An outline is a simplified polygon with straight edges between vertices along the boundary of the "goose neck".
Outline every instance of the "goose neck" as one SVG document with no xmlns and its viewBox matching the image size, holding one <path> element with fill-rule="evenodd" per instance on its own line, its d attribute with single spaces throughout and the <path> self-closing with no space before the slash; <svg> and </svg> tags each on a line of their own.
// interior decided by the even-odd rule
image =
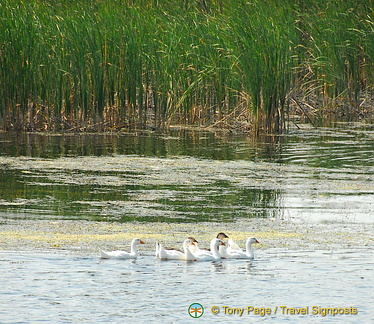
<svg viewBox="0 0 374 324">
<path fill-rule="evenodd" d="M 252 243 L 248 240 L 246 243 L 246 253 L 248 257 L 253 258 L 254 258 L 254 252 L 252 247 Z"/>
</svg>

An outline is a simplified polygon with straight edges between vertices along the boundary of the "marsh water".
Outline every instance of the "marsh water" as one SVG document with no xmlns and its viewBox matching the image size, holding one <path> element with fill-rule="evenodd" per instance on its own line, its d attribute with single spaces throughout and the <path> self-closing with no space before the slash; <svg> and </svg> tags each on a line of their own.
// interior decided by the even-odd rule
<svg viewBox="0 0 374 324">
<path fill-rule="evenodd" d="M 242 135 L 175 129 L 167 133 L 37 134 L 0 133 L 0 264 L 1 270 L 0 323 L 35 323 L 39 322 L 76 323 L 110 322 L 117 323 L 151 321 L 165 323 L 208 321 L 225 322 L 291 321 L 295 322 L 368 323 L 373 320 L 374 308 L 367 297 L 373 293 L 373 240 L 372 233 L 374 221 L 374 128 L 369 124 L 336 124 L 334 128 L 298 127 L 283 135 L 254 138 Z M 217 262 L 203 262 L 159 261 L 154 258 L 153 243 L 160 238 L 178 246 L 187 235 L 197 234 L 206 242 L 218 229 L 226 231 L 243 246 L 246 235 L 256 235 L 262 244 L 256 250 L 256 260 L 224 260 Z M 112 233 L 114 225 L 118 234 L 122 231 L 130 233 L 122 246 L 128 249 L 130 238 L 141 233 L 153 244 L 145 245 L 138 260 L 98 260 L 94 240 L 114 249 L 114 242 L 102 239 Z M 199 302 L 205 309 L 202 318 L 192 318 L 188 313 L 188 306 Z M 87 235 L 78 250 L 72 242 L 67 243 L 66 235 Z M 232 308 L 247 310 L 247 306 L 270 311 L 266 314 L 244 313 L 240 316 Z M 323 316 L 324 308 L 335 308 L 347 313 Z M 215 305 L 220 307 L 220 314 L 213 315 L 209 309 Z M 55 231 L 63 226 L 64 237 Z"/>
</svg>

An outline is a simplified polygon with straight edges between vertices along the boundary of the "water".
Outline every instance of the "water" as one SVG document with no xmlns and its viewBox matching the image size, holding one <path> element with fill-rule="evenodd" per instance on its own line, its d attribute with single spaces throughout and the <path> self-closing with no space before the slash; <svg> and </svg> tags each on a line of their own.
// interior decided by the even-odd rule
<svg viewBox="0 0 374 324">
<path fill-rule="evenodd" d="M 369 127 L 353 124 L 345 128 L 296 130 L 284 136 L 263 138 L 256 141 L 242 136 L 218 136 L 207 132 L 175 131 L 165 135 L 143 134 L 132 135 L 126 134 L 70 135 L 13 135 L 1 134 L 0 177 L 0 215 L 7 217 L 21 217 L 69 219 L 73 218 L 82 219 L 127 221 L 131 220 L 185 222 L 206 220 L 225 221 L 242 217 L 269 217 L 319 220 L 372 222 L 373 199 L 374 133 Z"/>
<path fill-rule="evenodd" d="M 104 134 L 80 135 L 0 134 L 0 285 L 0 323 L 96 323 L 153 322 L 166 323 L 206 321 L 211 322 L 295 322 L 372 323 L 374 310 L 369 297 L 373 291 L 373 250 L 374 180 L 373 129 L 370 125 L 350 124 L 321 129 L 303 128 L 278 137 L 269 136 L 255 140 L 246 137 L 195 131 L 175 130 L 167 134 Z M 218 231 L 225 231 L 242 246 L 247 236 L 256 236 L 261 244 L 256 247 L 256 260 L 228 260 L 200 263 L 156 260 L 153 251 L 156 240 L 178 247 L 187 235 L 194 235 L 204 247 Z M 147 241 L 138 260 L 98 260 L 98 248 L 129 250 L 129 243 L 135 235 Z M 268 307 L 271 314 L 228 314 L 233 308 L 246 309 L 253 305 L 259 312 Z M 199 320 L 188 316 L 188 306 L 199 302 L 206 311 Z M 358 314 L 330 315 L 312 314 L 313 310 L 322 310 L 328 308 L 338 308 Z M 292 311 L 306 307 L 309 315 L 291 315 Z M 218 306 L 219 314 L 213 315 L 210 310 L 212 306 Z"/>
<path fill-rule="evenodd" d="M 301 253 L 296 251 L 268 249 L 265 253 L 261 253 L 256 261 L 232 260 L 217 262 L 188 263 L 176 261 L 159 261 L 150 256 L 142 256 L 135 261 L 125 260 L 101 260 L 91 257 L 87 258 L 58 254 L 3 253 L 0 261 L 2 272 L 1 282 L 2 286 L 0 315 L 2 323 L 38 323 L 43 322 L 70 323 L 123 323 L 129 321 L 140 323 L 148 321 L 163 323 L 190 322 L 198 321 L 189 316 L 187 310 L 192 303 L 199 303 L 204 306 L 205 312 L 202 318 L 207 322 L 229 323 L 234 322 L 299 322 L 318 323 L 325 320 L 332 323 L 369 323 L 372 317 L 372 304 L 367 293 L 373 290 L 372 260 L 368 252 L 364 252 L 360 258 L 353 252 L 348 251 L 338 255 L 322 252 Z M 270 308 L 273 314 L 263 316 L 245 312 L 242 316 L 225 314 L 223 306 L 243 308 L 250 306 L 258 308 Z M 313 306 L 325 308 L 356 308 L 358 313 L 323 317 L 321 314 L 311 315 Z M 280 306 L 291 308 L 309 307 L 309 315 L 294 315 L 282 313 Z M 220 313 L 214 316 L 210 311 L 211 306 L 220 306 Z M 279 307 L 275 315 L 274 308 Z"/>
</svg>

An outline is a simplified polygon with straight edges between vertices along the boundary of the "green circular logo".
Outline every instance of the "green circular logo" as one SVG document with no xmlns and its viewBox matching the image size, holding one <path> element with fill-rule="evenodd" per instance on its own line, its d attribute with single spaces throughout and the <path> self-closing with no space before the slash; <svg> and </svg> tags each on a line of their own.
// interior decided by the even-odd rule
<svg viewBox="0 0 374 324">
<path fill-rule="evenodd" d="M 204 312 L 204 309 L 202 305 L 198 303 L 194 303 L 189 306 L 188 311 L 189 315 L 194 318 L 198 318 L 202 316 Z"/>
</svg>

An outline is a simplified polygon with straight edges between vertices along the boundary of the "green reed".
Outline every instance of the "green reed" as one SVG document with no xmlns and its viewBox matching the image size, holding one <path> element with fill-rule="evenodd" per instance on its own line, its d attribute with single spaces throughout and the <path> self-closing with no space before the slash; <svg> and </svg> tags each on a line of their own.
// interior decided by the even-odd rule
<svg viewBox="0 0 374 324">
<path fill-rule="evenodd" d="M 131 127 L 142 128 L 149 126 L 161 128 L 173 123 L 213 125 L 229 116 L 246 116 L 246 120 L 252 122 L 254 131 L 278 132 L 284 128 L 287 99 L 295 93 L 312 94 L 327 103 L 342 96 L 358 102 L 361 91 L 373 91 L 373 57 L 374 29 L 372 1 L 261 1 L 257 0 L 207 1 L 156 0 L 128 1 L 111 0 L 89 1 L 4 0 L 0 4 L 0 118 L 3 129 L 83 130 Z"/>
<path fill-rule="evenodd" d="M 373 1 L 333 1 L 326 3 L 321 1 L 308 4 L 308 2 L 303 4 L 305 8 L 303 12 L 299 13 L 301 26 L 299 27 L 303 37 L 301 43 L 303 47 L 300 56 L 304 58 L 304 63 L 312 75 L 311 81 L 313 85 L 312 89 L 319 87 L 323 98 L 327 100 L 344 94 L 351 99 L 357 100 L 361 89 L 372 89 L 373 85 L 372 71 L 373 67 L 373 31 Z"/>
<path fill-rule="evenodd" d="M 297 44 L 296 30 L 293 26 L 293 18 L 290 12 L 291 7 L 286 5 L 282 2 L 266 3 L 258 1 L 250 3 L 244 2 L 235 10 L 234 21 L 237 48 L 236 52 L 240 53 L 238 63 L 243 72 L 244 88 L 251 99 L 255 113 L 258 127 L 277 130 L 281 127 L 279 119 L 280 115 L 278 109 L 283 110 L 285 99 L 292 86 L 293 76 L 293 51 Z"/>
</svg>

